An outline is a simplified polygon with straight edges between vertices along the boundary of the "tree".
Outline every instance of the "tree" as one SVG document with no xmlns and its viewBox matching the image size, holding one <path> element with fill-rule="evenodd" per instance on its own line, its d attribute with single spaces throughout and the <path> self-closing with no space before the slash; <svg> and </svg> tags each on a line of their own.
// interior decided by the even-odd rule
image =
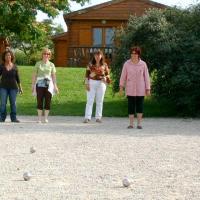
<svg viewBox="0 0 200 200">
<path fill-rule="evenodd" d="M 62 31 L 61 26 L 56 26 L 52 23 L 52 18 L 54 18 L 61 10 L 65 12 L 70 12 L 70 7 L 69 0 L 30 0 L 32 1 L 26 0 L 0 0 L 0 36 L 8 39 L 10 43 L 11 47 L 16 48 L 23 51 L 23 52 L 27 57 L 29 61 L 34 57 L 41 48 L 45 46 L 52 47 L 51 36 Z M 51 19 L 47 20 L 42 23 L 36 21 L 36 16 L 38 10 L 39 10 L 47 14 Z M 90 0 L 72 0 L 83 5 L 84 3 Z"/>
<path fill-rule="evenodd" d="M 47 47 L 50 49 L 53 49 L 53 43 L 51 39 L 51 37 L 55 34 L 61 33 L 64 31 L 61 25 L 55 25 L 52 20 L 53 19 L 46 19 L 41 22 L 36 22 L 38 23 L 37 27 L 41 32 L 37 38 L 32 38 L 32 37 L 29 33 L 22 35 L 14 35 L 10 37 L 12 42 L 12 48 L 19 50 L 24 53 L 25 58 L 26 62 L 24 63 L 23 59 L 18 59 L 19 54 L 21 58 L 21 54 L 17 53 L 16 58 L 17 56 L 17 60 L 16 60 L 18 64 L 28 64 L 32 65 L 35 64 L 36 60 L 40 59 L 40 56 L 42 48 Z"/>
<path fill-rule="evenodd" d="M 19 36 L 24 34 L 28 34 L 32 36 L 32 38 L 36 38 L 40 36 L 42 34 L 38 27 L 38 25 L 36 22 L 37 9 L 45 13 L 50 17 L 55 17 L 61 10 L 65 12 L 69 12 L 70 11 L 70 7 L 69 0 L 34 0 L 28 1 L 30 0 L 1 0 L 0 3 L 0 35 L 4 37 L 9 37 L 14 34 Z M 76 2 L 82 4 L 89 1 L 90 0 L 73 0 Z"/>
</svg>

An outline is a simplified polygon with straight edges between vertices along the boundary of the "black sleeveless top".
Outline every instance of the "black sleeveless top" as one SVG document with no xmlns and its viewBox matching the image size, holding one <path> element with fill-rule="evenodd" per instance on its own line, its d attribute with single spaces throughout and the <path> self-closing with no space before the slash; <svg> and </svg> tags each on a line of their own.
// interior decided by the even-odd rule
<svg viewBox="0 0 200 200">
<path fill-rule="evenodd" d="M 14 65 L 14 67 L 10 70 L 8 71 L 4 65 L 0 65 L 0 88 L 13 89 L 18 89 L 18 85 L 20 84 L 20 80 L 18 70 L 16 65 Z"/>
</svg>

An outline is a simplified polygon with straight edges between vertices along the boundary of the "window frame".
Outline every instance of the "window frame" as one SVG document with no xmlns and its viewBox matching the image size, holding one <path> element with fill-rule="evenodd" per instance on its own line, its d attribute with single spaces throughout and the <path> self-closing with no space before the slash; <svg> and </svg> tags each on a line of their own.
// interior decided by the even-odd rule
<svg viewBox="0 0 200 200">
<path fill-rule="evenodd" d="M 106 43 L 106 29 L 110 29 L 113 30 L 113 34 L 114 32 L 113 28 L 114 29 L 115 28 L 108 26 L 109 27 L 105 27 L 95 26 L 96 27 L 92 27 L 92 46 L 94 47 L 98 47 L 100 46 L 95 46 L 94 43 L 94 29 L 101 29 L 101 39 L 102 45 L 101 43 L 100 47 L 108 47 L 108 46 Z M 112 47 L 114 44 L 114 40 L 110 46 L 109 44 L 109 47 Z"/>
</svg>

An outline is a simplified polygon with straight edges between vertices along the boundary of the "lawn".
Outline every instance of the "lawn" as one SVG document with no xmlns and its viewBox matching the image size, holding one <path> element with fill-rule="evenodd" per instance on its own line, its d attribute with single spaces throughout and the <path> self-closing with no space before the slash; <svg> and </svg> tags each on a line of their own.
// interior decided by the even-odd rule
<svg viewBox="0 0 200 200">
<path fill-rule="evenodd" d="M 86 100 L 86 94 L 84 84 L 84 80 L 85 68 L 57 68 L 57 82 L 60 92 L 59 94 L 54 96 L 52 100 L 52 104 L 51 115 L 77 116 L 83 116 L 85 108 Z M 19 69 L 21 81 L 24 93 L 17 97 L 17 111 L 19 115 L 36 115 L 36 99 L 31 93 L 31 81 L 32 73 L 35 67 L 29 66 L 20 66 Z M 127 101 L 125 97 L 121 97 L 117 94 L 113 95 L 112 91 L 112 87 L 110 84 L 107 89 L 104 102 L 104 106 L 103 115 L 108 116 L 122 117 L 127 116 Z M 175 116 L 175 112 L 172 106 L 165 102 L 158 102 L 151 97 L 145 99 L 145 116 L 150 117 L 164 117 Z"/>
</svg>

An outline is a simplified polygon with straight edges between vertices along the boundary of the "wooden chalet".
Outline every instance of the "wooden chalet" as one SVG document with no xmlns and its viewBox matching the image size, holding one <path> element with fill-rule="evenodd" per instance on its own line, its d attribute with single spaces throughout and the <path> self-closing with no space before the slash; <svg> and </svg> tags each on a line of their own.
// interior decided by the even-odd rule
<svg viewBox="0 0 200 200">
<path fill-rule="evenodd" d="M 85 66 L 89 61 L 93 51 L 98 48 L 103 50 L 108 63 L 112 61 L 113 54 L 114 48 L 113 38 L 114 30 L 118 27 L 125 26 L 130 16 L 133 15 L 140 16 L 144 14 L 145 10 L 152 8 L 164 9 L 168 6 L 148 0 L 113 0 L 107 2 L 84 9 L 73 12 L 63 15 L 68 29 L 68 31 L 62 34 L 54 36 L 53 39 L 55 46 L 54 52 L 55 54 L 55 66 Z"/>
</svg>

